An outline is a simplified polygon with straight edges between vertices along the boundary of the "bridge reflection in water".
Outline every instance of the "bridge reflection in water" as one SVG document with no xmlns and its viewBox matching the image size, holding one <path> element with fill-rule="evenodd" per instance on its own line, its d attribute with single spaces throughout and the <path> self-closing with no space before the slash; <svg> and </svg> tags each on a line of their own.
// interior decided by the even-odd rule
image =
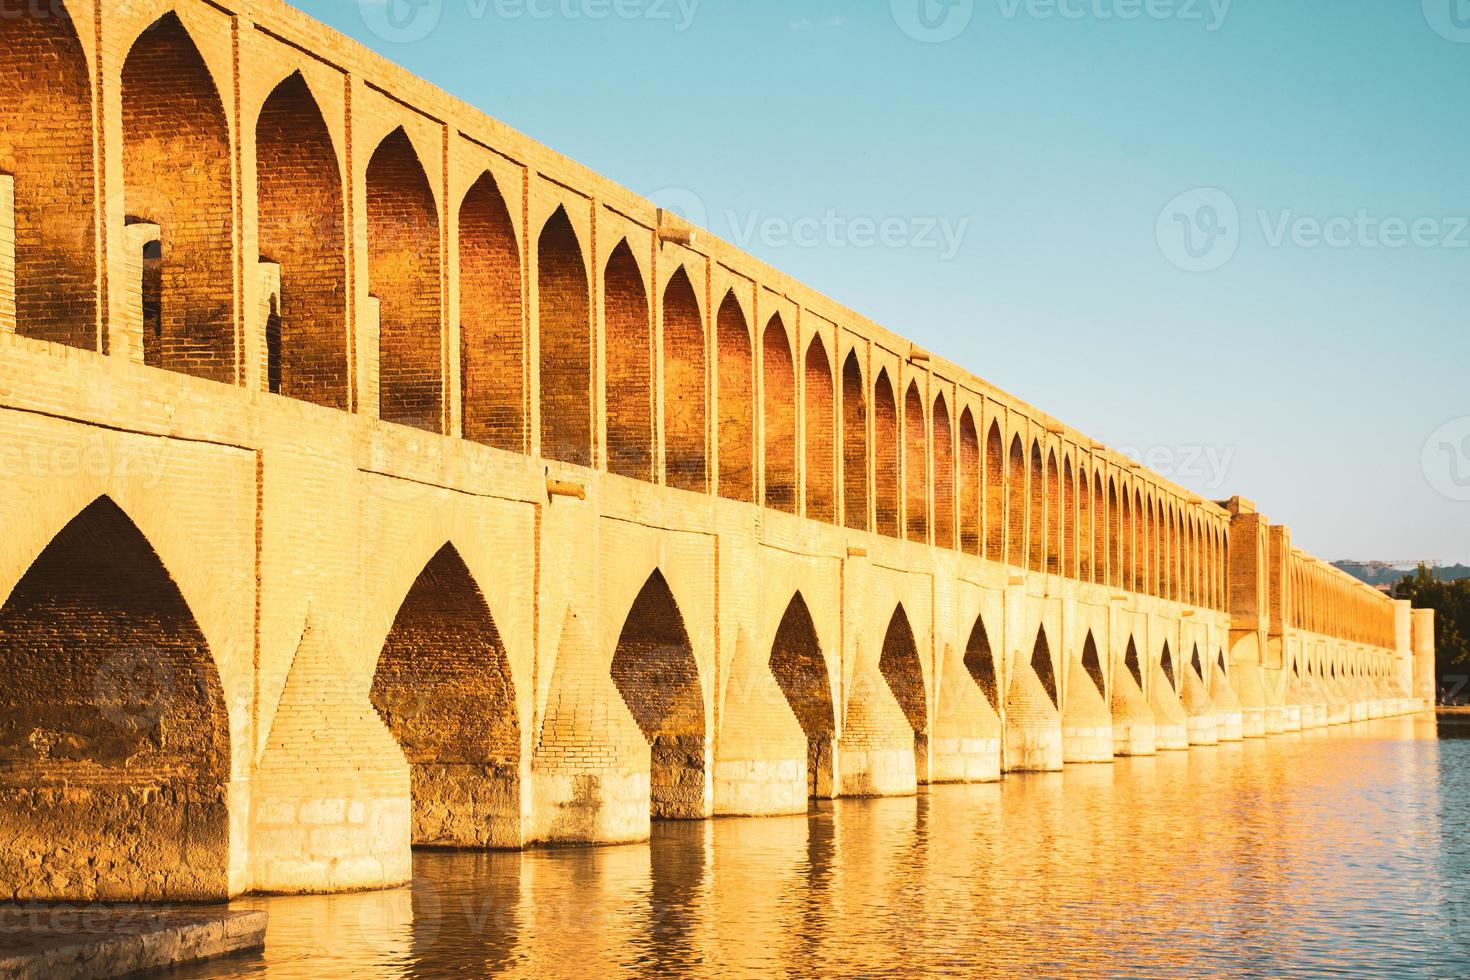
<svg viewBox="0 0 1470 980">
<path fill-rule="evenodd" d="M 243 968 L 270 977 L 453 975 L 491 971 L 527 975 L 906 974 L 1024 973 L 1034 975 L 1282 975 L 1441 976 L 1470 974 L 1470 858 L 1457 843 L 1470 834 L 1470 741 L 1437 741 L 1433 719 L 1422 715 L 1143 758 L 980 785 L 935 786 L 916 797 L 824 802 L 805 817 L 658 823 L 648 845 L 516 853 L 417 853 L 413 888 L 353 895 L 241 899 L 237 905 L 267 908 L 272 916 L 266 957 Z M 191 976 L 225 975 L 219 966 Z"/>
</svg>

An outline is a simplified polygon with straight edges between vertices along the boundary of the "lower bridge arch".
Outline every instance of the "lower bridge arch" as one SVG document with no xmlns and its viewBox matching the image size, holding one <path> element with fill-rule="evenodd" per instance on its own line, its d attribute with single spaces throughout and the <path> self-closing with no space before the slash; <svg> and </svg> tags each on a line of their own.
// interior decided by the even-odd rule
<svg viewBox="0 0 1470 980">
<path fill-rule="evenodd" d="M 72 519 L 35 559 L 0 610 L 0 880 L 11 898 L 51 900 L 217 900 L 228 896 L 230 871 L 230 737 L 227 710 L 216 662 L 192 611 L 146 537 L 111 499 L 101 496 Z"/>
<path fill-rule="evenodd" d="M 622 627 L 610 669 L 613 682 L 650 746 L 650 816 L 657 819 L 699 819 L 709 815 L 708 760 L 704 699 L 698 664 L 679 607 L 662 573 L 654 571 L 637 596 Z"/>
<path fill-rule="evenodd" d="M 519 765 L 521 740 L 514 686 L 507 653 L 483 595 L 454 545 L 445 544 L 428 563 L 405 595 L 381 650 L 371 690 L 371 701 L 403 750 L 411 773 L 413 844 L 420 846 L 461 847 L 516 847 L 522 842 Z"/>
<path fill-rule="evenodd" d="M 787 606 L 771 646 L 769 668 L 807 739 L 807 787 L 810 798 L 830 798 L 836 795 L 835 751 L 836 725 L 831 680 L 810 612 L 802 595 L 798 591 Z"/>
</svg>

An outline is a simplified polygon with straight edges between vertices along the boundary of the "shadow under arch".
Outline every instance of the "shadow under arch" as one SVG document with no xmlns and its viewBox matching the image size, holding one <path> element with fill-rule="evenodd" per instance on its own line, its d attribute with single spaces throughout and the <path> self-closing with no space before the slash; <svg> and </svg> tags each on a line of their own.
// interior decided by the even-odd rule
<svg viewBox="0 0 1470 980">
<path fill-rule="evenodd" d="M 479 848 L 519 846 L 522 840 L 520 817 L 520 725 L 509 658 L 482 592 L 453 544 L 445 544 L 428 562 L 403 599 L 381 650 L 371 690 L 371 702 L 401 747 L 410 766 L 413 834 L 415 846 Z"/>
<path fill-rule="evenodd" d="M 708 762 L 704 696 L 697 663 L 681 612 L 662 572 L 655 570 L 643 585 L 622 626 L 610 670 L 614 684 L 650 747 L 650 816 L 656 819 L 700 819 L 709 815 Z"/>
<path fill-rule="evenodd" d="M 797 592 L 786 608 L 772 644 L 769 663 L 771 671 L 806 736 L 808 745 L 808 795 L 812 798 L 830 798 L 835 795 L 834 744 L 836 733 L 834 705 L 830 679 L 812 617 L 801 592 Z"/>
<path fill-rule="evenodd" d="M 0 856 L 0 877 L 14 896 L 42 900 L 218 900 L 228 896 L 230 871 L 230 731 L 221 680 L 207 641 L 180 591 L 147 539 L 110 497 L 95 499 L 56 534 L 15 586 L 0 612 L 0 807 L 9 841 Z M 21 858 L 28 853 L 42 856 L 41 864 L 28 868 Z"/>
</svg>

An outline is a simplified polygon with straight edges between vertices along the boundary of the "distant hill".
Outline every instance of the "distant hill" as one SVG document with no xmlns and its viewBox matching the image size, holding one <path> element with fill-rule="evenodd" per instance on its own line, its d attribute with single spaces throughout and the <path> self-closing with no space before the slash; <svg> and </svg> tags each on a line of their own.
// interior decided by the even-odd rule
<svg viewBox="0 0 1470 980">
<path fill-rule="evenodd" d="M 1332 564 L 1363 581 L 1376 587 L 1391 586 L 1400 581 L 1404 575 L 1413 573 L 1415 569 L 1407 567 L 1372 561 L 1339 561 Z M 1470 566 L 1457 564 L 1452 566 L 1444 566 L 1430 569 L 1439 580 L 1447 582 L 1470 578 Z"/>
</svg>

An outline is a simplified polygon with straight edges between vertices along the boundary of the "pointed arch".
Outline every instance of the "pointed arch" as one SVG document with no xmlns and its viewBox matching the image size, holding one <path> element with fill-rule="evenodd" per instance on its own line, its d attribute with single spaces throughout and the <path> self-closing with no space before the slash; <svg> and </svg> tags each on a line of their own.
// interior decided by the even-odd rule
<svg viewBox="0 0 1470 980">
<path fill-rule="evenodd" d="M 614 248 L 604 269 L 603 296 L 606 347 L 606 388 L 607 464 L 609 472 L 650 482 L 653 477 L 653 397 L 652 374 L 653 351 L 649 302 L 644 276 L 626 238 Z"/>
<path fill-rule="evenodd" d="M 1133 521 L 1131 539 L 1134 550 L 1130 565 L 1131 587 L 1130 592 L 1147 593 L 1146 571 L 1147 567 L 1147 536 L 1146 532 L 1144 498 L 1139 484 L 1135 482 L 1133 494 Z"/>
<path fill-rule="evenodd" d="M 833 796 L 835 716 L 831 682 L 812 618 L 802 595 L 799 591 L 793 597 L 783 614 L 771 647 L 770 669 L 803 731 L 808 741 L 808 793 L 813 798 L 828 798 Z"/>
<path fill-rule="evenodd" d="M 880 370 L 874 385 L 874 432 L 873 441 L 875 461 L 874 491 L 878 533 L 897 538 L 901 536 L 901 517 L 902 507 L 900 478 L 901 464 L 901 450 L 895 389 L 886 368 Z"/>
<path fill-rule="evenodd" d="M 0 173 L 13 175 L 15 324 L 17 334 L 91 350 L 98 349 L 95 151 L 92 132 L 93 96 L 87 60 L 63 0 L 46 4 L 17 4 L 6 12 L 4 44 L 0 48 L 0 75 L 9 81 L 6 111 L 0 115 Z"/>
<path fill-rule="evenodd" d="M 1180 687 L 1176 675 L 1173 653 L 1169 642 L 1165 640 L 1161 654 L 1160 665 L 1166 679 L 1173 690 L 1178 693 Z"/>
<path fill-rule="evenodd" d="M 13 896 L 42 900 L 221 901 L 229 893 L 231 742 L 225 696 L 212 652 L 184 597 L 144 535 L 111 499 L 101 496 L 61 529 L 26 571 L 0 609 L 0 799 L 8 845 L 0 853 L 0 878 Z M 39 868 L 24 865 L 27 854 L 41 858 Z M 127 814 L 126 830 L 115 823 L 117 814 Z"/>
<path fill-rule="evenodd" d="M 1144 682 L 1139 655 L 1134 638 L 1130 635 L 1127 645 L 1124 662 L 1124 666 L 1129 672 L 1141 691 L 1144 686 Z"/>
<path fill-rule="evenodd" d="M 1078 559 L 1076 566 L 1076 575 L 1079 580 L 1085 582 L 1094 582 L 1094 526 L 1095 502 L 1090 475 L 1085 461 L 1079 461 L 1077 476 L 1078 527 L 1075 539 L 1077 543 Z"/>
<path fill-rule="evenodd" d="M 718 407 L 719 495 L 728 499 L 747 502 L 754 502 L 754 387 L 755 377 L 750 326 L 732 289 L 723 299 L 717 315 L 718 374 Z"/>
<path fill-rule="evenodd" d="M 279 345 L 267 351 L 267 389 L 286 396 L 337 409 L 348 409 L 348 376 L 345 235 L 343 184 L 337 153 L 319 106 L 299 71 L 282 81 L 265 101 L 256 124 L 259 251 L 262 260 L 280 265 Z"/>
<path fill-rule="evenodd" d="M 441 323 L 441 274 L 439 220 L 433 190 L 417 153 L 402 127 L 385 137 L 374 152 L 367 169 L 368 265 L 370 292 L 379 301 L 379 416 L 384 420 L 436 432 L 443 430 Z"/>
<path fill-rule="evenodd" d="M 685 268 L 681 265 L 669 280 L 663 295 L 663 404 L 666 483 L 671 486 L 694 492 L 707 492 L 708 485 L 705 328 L 697 294 Z"/>
<path fill-rule="evenodd" d="M 456 548 L 446 543 L 426 564 L 401 602 L 379 655 L 370 695 L 375 708 L 403 750 L 410 767 L 414 844 L 459 847 L 513 846 L 520 843 L 519 763 L 521 738 L 514 684 L 506 651 L 483 594 Z"/>
<path fill-rule="evenodd" d="M 1028 551 L 1027 524 L 1029 497 L 1026 457 L 1020 435 L 1016 433 L 1011 442 L 1006 479 L 1008 488 L 1008 527 L 1006 561 L 1013 567 L 1028 568 L 1032 561 Z"/>
<path fill-rule="evenodd" d="M 1046 538 L 1046 571 L 1051 574 L 1061 575 L 1064 571 L 1063 563 L 1065 554 L 1062 538 L 1064 500 L 1056 455 L 1054 451 L 1048 450 L 1046 466 L 1045 506 L 1046 510 L 1045 530 Z"/>
<path fill-rule="evenodd" d="M 1079 548 L 1077 534 L 1077 499 L 1076 480 L 1070 455 L 1063 455 L 1063 480 L 1061 486 L 1060 498 L 1062 513 L 1059 523 L 1062 537 L 1061 558 L 1062 574 L 1075 579 L 1080 577 Z"/>
<path fill-rule="evenodd" d="M 983 617 L 978 615 L 967 640 L 964 657 L 965 666 L 995 711 L 999 713 L 1000 709 L 999 694 L 1000 688 L 995 659 Z"/>
<path fill-rule="evenodd" d="M 1031 659 L 1031 666 L 1051 700 L 1053 707 L 1059 707 L 1059 694 L 1052 654 L 1044 625 L 1038 632 Z"/>
<path fill-rule="evenodd" d="M 1086 674 L 1091 680 L 1105 700 L 1109 697 L 1109 692 L 1096 643 L 1092 632 L 1089 630 L 1085 638 L 1081 663 Z"/>
<path fill-rule="evenodd" d="M 1120 587 L 1127 591 L 1136 591 L 1135 570 L 1136 553 L 1135 546 L 1135 524 L 1131 493 L 1125 483 L 1122 495 L 1121 567 L 1122 571 Z"/>
<path fill-rule="evenodd" d="M 903 427 L 906 537 L 909 541 L 924 542 L 928 540 L 929 521 L 928 504 L 928 446 L 924 402 L 916 382 L 911 381 L 905 394 Z"/>
<path fill-rule="evenodd" d="M 842 436 L 844 523 L 846 527 L 863 530 L 869 529 L 868 454 L 868 413 L 862 369 L 855 349 L 850 351 L 844 363 L 842 375 Z"/>
<path fill-rule="evenodd" d="M 610 670 L 613 682 L 650 746 L 650 804 L 652 817 L 664 819 L 698 819 L 706 816 L 707 749 L 704 696 L 698 666 L 680 609 L 662 573 L 655 570 L 643 585 L 622 626 Z"/>
<path fill-rule="evenodd" d="M 513 452 L 526 452 L 526 372 L 522 261 L 515 224 L 494 176 L 487 170 L 477 179 L 463 198 L 459 213 L 459 264 L 463 435 L 468 440 Z"/>
<path fill-rule="evenodd" d="M 1007 560 L 1005 550 L 1007 532 L 1006 519 L 1006 484 L 1005 469 L 1006 459 L 1004 445 L 998 422 L 992 421 L 986 440 L 985 455 L 985 557 L 992 561 L 1003 562 Z"/>
<path fill-rule="evenodd" d="M 1157 546 L 1154 502 L 1151 489 L 1144 499 L 1142 511 L 1143 545 L 1140 556 L 1140 563 L 1142 570 L 1142 592 L 1151 595 L 1158 595 L 1157 581 L 1154 573 L 1158 550 Z"/>
<path fill-rule="evenodd" d="M 1034 571 L 1045 571 L 1047 567 L 1046 530 L 1048 511 L 1049 481 L 1039 442 L 1032 440 L 1030 456 L 1029 483 L 1026 499 L 1029 512 L 1029 526 L 1028 567 Z"/>
<path fill-rule="evenodd" d="M 1109 511 L 1104 489 L 1102 470 L 1100 466 L 1095 465 L 1093 477 L 1093 581 L 1099 584 L 1107 584 L 1109 580 L 1109 546 L 1110 538 Z"/>
<path fill-rule="evenodd" d="M 124 194 L 127 219 L 159 226 L 158 311 L 145 329 L 142 342 L 145 364 L 216 381 L 234 384 L 238 371 L 234 321 L 234 184 L 230 133 L 219 91 L 193 40 L 175 14 L 169 13 L 141 33 L 126 58 L 121 77 Z"/>
<path fill-rule="evenodd" d="M 903 606 L 899 604 L 889 621 L 880 655 L 880 671 L 914 733 L 916 762 L 916 769 L 921 783 L 928 780 L 927 739 L 929 728 L 928 703 L 922 667 L 913 631 Z"/>
<path fill-rule="evenodd" d="M 954 439 L 949 410 L 944 396 L 942 392 L 936 395 L 932 409 L 933 504 L 934 541 L 937 546 L 949 549 L 955 548 Z"/>
<path fill-rule="evenodd" d="M 796 514 L 797 408 L 793 353 L 786 326 L 780 315 L 776 314 L 768 322 L 763 335 L 763 417 L 765 458 L 764 473 L 764 502 L 767 507 Z"/>
<path fill-rule="evenodd" d="M 806 517 L 830 523 L 836 523 L 836 456 L 835 393 L 831 364 L 820 336 L 814 335 L 807 349 L 804 362 Z"/>
<path fill-rule="evenodd" d="M 1124 526 L 1120 512 L 1117 485 L 1113 477 L 1109 475 L 1108 482 L 1107 515 L 1107 547 L 1109 567 L 1108 581 L 1111 586 L 1119 588 L 1123 587 L 1123 530 Z"/>
<path fill-rule="evenodd" d="M 541 456 L 581 466 L 592 466 L 592 353 L 589 279 L 581 245 L 564 208 L 559 208 L 544 224 L 537 242 Z"/>
<path fill-rule="evenodd" d="M 959 481 L 959 547 L 965 553 L 978 556 L 982 554 L 981 491 L 981 466 L 979 437 L 974 415 L 967 406 L 960 416 L 958 465 Z"/>
</svg>

